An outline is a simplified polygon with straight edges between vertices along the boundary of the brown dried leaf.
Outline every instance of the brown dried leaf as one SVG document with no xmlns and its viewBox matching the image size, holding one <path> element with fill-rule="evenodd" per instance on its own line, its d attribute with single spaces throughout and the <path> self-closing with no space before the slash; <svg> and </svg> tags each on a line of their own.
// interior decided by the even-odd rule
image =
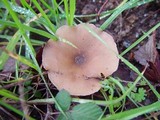
<svg viewBox="0 0 160 120">
<path fill-rule="evenodd" d="M 15 70 L 15 59 L 9 57 L 9 58 L 6 63 L 3 70 L 2 71 L 1 73 L 0 71 L 0 79 L 2 80 L 6 78 L 10 77 L 10 76 Z"/>
<path fill-rule="evenodd" d="M 156 49 L 155 36 L 154 32 L 149 38 L 148 42 L 141 47 L 136 51 L 134 52 L 134 56 L 135 60 L 141 64 L 141 65 L 146 66 L 144 65 L 149 65 L 148 62 L 156 63 L 155 62 L 156 58 L 158 54 L 157 50 Z"/>
<path fill-rule="evenodd" d="M 15 71 L 15 62 L 16 60 L 10 57 L 9 58 L 6 63 L 4 67 L 3 72 L 10 72 L 11 73 Z"/>
<path fill-rule="evenodd" d="M 145 72 L 144 75 L 148 80 L 155 82 L 159 82 L 160 84 L 160 57 L 158 54 L 155 62 L 156 63 L 149 62 L 149 68 L 148 66 Z"/>
<path fill-rule="evenodd" d="M 138 50 L 134 52 L 135 56 L 134 56 L 137 62 L 138 61 L 141 65 L 145 66 L 148 65 L 148 66 L 144 74 L 145 77 L 149 80 L 155 82 L 160 82 L 160 57 L 156 48 L 155 37 L 155 31 L 152 35 L 151 37 L 150 35 L 148 42 L 144 45 Z"/>
</svg>

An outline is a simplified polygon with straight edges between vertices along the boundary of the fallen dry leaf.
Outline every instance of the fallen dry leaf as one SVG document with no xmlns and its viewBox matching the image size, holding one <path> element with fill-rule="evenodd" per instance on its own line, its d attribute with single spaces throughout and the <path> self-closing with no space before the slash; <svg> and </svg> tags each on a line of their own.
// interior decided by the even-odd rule
<svg viewBox="0 0 160 120">
<path fill-rule="evenodd" d="M 134 56 L 135 60 L 145 67 L 147 64 L 148 66 L 144 74 L 145 77 L 149 80 L 155 82 L 160 82 L 160 57 L 156 48 L 155 35 L 155 31 L 149 38 L 148 42 L 141 47 L 136 51 L 134 53 L 135 55 Z"/>
<path fill-rule="evenodd" d="M 15 70 L 15 59 L 9 57 L 9 58 L 6 63 L 3 70 L 0 72 L 0 79 L 2 80 L 9 77 Z"/>
<path fill-rule="evenodd" d="M 148 66 L 145 72 L 144 75 L 148 80 L 155 82 L 159 82 L 160 84 L 160 56 L 158 55 L 155 62 L 156 63 L 148 62 L 149 64 L 149 68 Z"/>
<path fill-rule="evenodd" d="M 148 62 L 156 63 L 155 62 L 156 58 L 158 54 L 156 47 L 155 41 L 154 37 L 155 39 L 155 35 L 153 33 L 149 38 L 148 42 L 141 47 L 136 51 L 134 53 L 134 57 L 136 61 L 140 63 L 140 64 L 144 66 L 149 65 Z"/>
</svg>

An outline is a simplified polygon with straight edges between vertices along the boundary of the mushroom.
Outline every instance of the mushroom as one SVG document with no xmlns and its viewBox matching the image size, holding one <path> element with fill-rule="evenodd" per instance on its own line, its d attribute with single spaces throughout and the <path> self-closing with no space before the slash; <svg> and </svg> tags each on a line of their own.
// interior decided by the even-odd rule
<svg viewBox="0 0 160 120">
<path fill-rule="evenodd" d="M 81 24 L 74 26 L 73 27 L 65 25 L 61 27 L 56 31 L 56 35 L 59 37 L 59 41 L 54 41 L 50 39 L 46 44 L 43 50 L 42 59 L 42 64 L 45 69 L 48 70 L 48 76 L 51 81 L 57 88 L 59 90 L 65 89 L 67 91 L 72 95 L 79 96 L 84 96 L 92 94 L 98 91 L 101 87 L 99 80 L 101 73 L 102 73 L 106 76 L 112 75 L 111 74 L 115 71 L 116 71 L 118 66 L 119 60 L 117 56 L 118 52 L 116 45 L 112 36 L 105 32 L 104 32 L 92 24 Z M 85 27 L 86 27 L 92 30 L 100 37 L 104 40 L 109 47 L 107 47 L 87 30 Z M 60 39 L 64 39 L 70 43 L 74 44 L 72 45 L 68 44 L 64 42 L 60 41 Z"/>
</svg>

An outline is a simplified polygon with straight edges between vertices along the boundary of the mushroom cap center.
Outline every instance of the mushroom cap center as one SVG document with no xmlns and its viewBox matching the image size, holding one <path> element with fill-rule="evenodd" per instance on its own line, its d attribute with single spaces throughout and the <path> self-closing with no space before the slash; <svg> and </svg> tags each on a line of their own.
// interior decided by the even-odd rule
<svg viewBox="0 0 160 120">
<path fill-rule="evenodd" d="M 115 55 L 119 53 L 118 52 L 116 45 L 112 36 L 105 32 L 101 30 L 92 24 L 78 24 L 80 25 L 70 27 L 70 26 L 65 25 L 61 27 L 56 31 L 56 35 L 60 38 L 59 41 L 54 42 L 53 40 L 49 40 L 45 46 L 43 50 L 42 64 L 45 69 L 48 70 L 48 76 L 51 81 L 57 88 L 59 90 L 65 89 L 66 90 L 72 95 L 80 96 L 84 96 L 92 94 L 98 91 L 102 87 L 100 82 L 99 81 L 100 73 L 103 73 L 106 77 L 110 75 L 117 69 L 119 61 L 118 57 Z M 107 45 L 107 47 L 98 40 L 96 36 L 92 35 L 85 27 L 84 25 L 85 25 L 95 32 Z M 63 41 L 60 40 L 62 39 L 67 40 L 67 42 Z M 77 47 L 73 47 L 73 46 L 73 45 Z"/>
<path fill-rule="evenodd" d="M 74 60 L 74 62 L 78 65 L 82 65 L 86 60 L 85 55 L 83 54 L 77 54 L 79 55 L 75 55 Z"/>
</svg>

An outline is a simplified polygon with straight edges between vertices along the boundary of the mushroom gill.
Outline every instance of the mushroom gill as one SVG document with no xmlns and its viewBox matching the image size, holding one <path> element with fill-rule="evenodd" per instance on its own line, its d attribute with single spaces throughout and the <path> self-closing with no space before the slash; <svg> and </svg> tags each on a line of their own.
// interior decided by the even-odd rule
<svg viewBox="0 0 160 120">
<path fill-rule="evenodd" d="M 105 32 L 104 32 L 92 24 L 81 24 L 72 27 L 65 25 L 61 27 L 56 31 L 56 35 L 61 39 L 64 39 L 76 46 L 77 48 L 74 47 L 61 41 L 57 41 L 49 40 L 46 44 L 43 51 L 42 58 L 42 64 L 45 69 L 48 70 L 48 74 L 49 78 L 53 84 L 57 87 L 58 90 L 64 89 L 68 91 L 71 95 L 83 96 L 92 94 L 98 91 L 101 87 L 98 77 L 100 77 L 101 72 L 102 73 L 106 76 L 108 76 L 112 74 L 116 70 L 118 66 L 119 60 L 116 55 L 118 52 L 116 45 L 112 36 Z M 103 44 L 84 27 L 84 25 L 85 25 L 95 32 L 99 37 L 104 40 L 109 47 L 107 47 Z"/>
</svg>

